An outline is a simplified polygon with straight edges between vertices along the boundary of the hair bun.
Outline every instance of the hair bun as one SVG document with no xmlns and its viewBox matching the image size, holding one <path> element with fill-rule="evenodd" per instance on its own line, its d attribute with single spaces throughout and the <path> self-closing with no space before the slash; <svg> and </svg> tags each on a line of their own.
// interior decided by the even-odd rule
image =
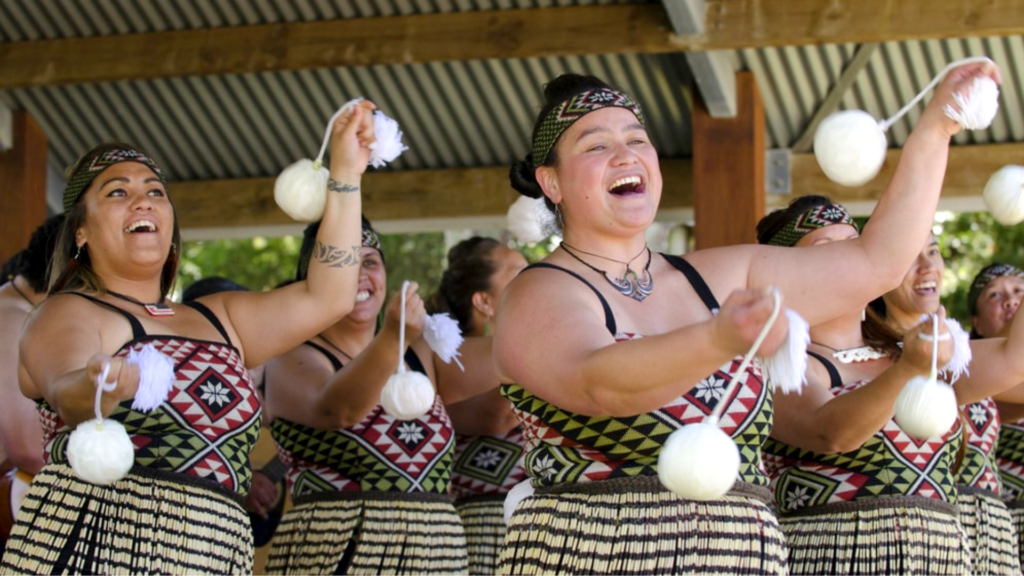
<svg viewBox="0 0 1024 576">
<path fill-rule="evenodd" d="M 509 174 L 510 182 L 511 186 L 522 195 L 535 199 L 542 197 L 543 193 L 535 175 L 536 167 L 532 160 L 532 155 L 528 154 L 525 159 L 517 161 L 512 164 Z"/>
</svg>

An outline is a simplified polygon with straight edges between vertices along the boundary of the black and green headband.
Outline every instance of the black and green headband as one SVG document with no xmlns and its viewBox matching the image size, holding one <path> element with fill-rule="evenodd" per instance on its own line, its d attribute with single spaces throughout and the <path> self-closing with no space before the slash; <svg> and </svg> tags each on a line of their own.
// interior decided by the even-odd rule
<svg viewBox="0 0 1024 576">
<path fill-rule="evenodd" d="M 841 205 L 828 203 L 812 207 L 794 218 L 764 243 L 769 245 L 791 247 L 807 234 L 817 229 L 838 224 L 847 224 L 853 226 L 859 233 L 859 228 L 851 215 Z"/>
<path fill-rule="evenodd" d="M 150 168 L 161 182 L 166 186 L 165 178 L 157 163 L 141 152 L 131 148 L 123 147 L 104 151 L 94 157 L 89 161 L 82 162 L 68 180 L 63 196 L 63 205 L 65 213 L 71 209 L 96 177 L 107 168 L 121 162 L 131 161 L 143 164 Z"/>
<path fill-rule="evenodd" d="M 986 267 L 979 272 L 971 284 L 968 294 L 968 303 L 969 311 L 972 316 L 977 314 L 977 303 L 983 290 L 995 279 L 1002 276 L 1012 276 L 1024 278 L 1024 271 L 1014 265 L 999 263 L 995 263 Z"/>
<path fill-rule="evenodd" d="M 546 164 L 549 156 L 559 137 L 575 122 L 591 112 L 605 108 L 614 107 L 624 108 L 632 112 L 637 118 L 642 126 L 646 125 L 640 105 L 627 95 L 609 88 L 595 88 L 575 95 L 551 109 L 538 125 L 533 137 L 532 156 L 534 164 L 538 166 Z"/>
</svg>

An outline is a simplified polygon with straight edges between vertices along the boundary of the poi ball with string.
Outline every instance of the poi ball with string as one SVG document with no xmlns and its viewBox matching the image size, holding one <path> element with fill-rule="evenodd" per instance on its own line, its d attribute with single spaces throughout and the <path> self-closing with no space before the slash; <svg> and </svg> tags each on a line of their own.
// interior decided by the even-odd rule
<svg viewBox="0 0 1024 576">
<path fill-rule="evenodd" d="M 818 164 L 829 179 L 841 185 L 852 187 L 860 186 L 872 180 L 879 172 L 884 162 L 887 148 L 887 140 L 884 132 L 878 121 L 869 114 L 861 110 L 845 110 L 831 115 L 820 123 L 815 133 L 813 148 Z"/>
<path fill-rule="evenodd" d="M 913 437 L 922 439 L 938 437 L 950 430 L 958 416 L 957 400 L 953 388 L 943 381 L 938 381 L 922 376 L 916 376 L 907 383 L 897 398 L 894 408 L 895 419 L 900 428 Z"/>
<path fill-rule="evenodd" d="M 275 201 L 284 212 L 294 220 L 304 222 L 313 222 L 321 219 L 325 208 L 327 183 L 329 178 L 329 171 L 321 166 L 320 162 L 307 159 L 302 159 L 285 168 L 275 181 L 274 194 Z"/>
<path fill-rule="evenodd" d="M 385 411 L 390 415 L 400 420 L 410 420 L 418 418 L 426 414 L 434 404 L 435 391 L 430 379 L 419 372 L 404 370 L 390 376 L 381 393 L 381 403 Z"/>
<path fill-rule="evenodd" d="M 404 362 L 405 344 L 405 324 L 406 292 L 410 281 L 404 281 L 401 290 L 401 307 L 398 362 L 396 373 L 389 377 L 381 392 L 381 405 L 388 414 L 400 420 L 410 420 L 418 418 L 426 414 L 434 404 L 436 394 L 432 382 L 424 375 L 418 372 L 407 370 Z"/>
<path fill-rule="evenodd" d="M 1001 168 L 990 177 L 983 190 L 983 199 L 987 209 L 996 221 L 1005 226 L 1012 226 L 1024 221 L 1024 166 L 1008 165 Z"/>
<path fill-rule="evenodd" d="M 740 454 L 737 445 L 715 422 L 702 422 L 686 425 L 672 433 L 663 446 L 658 458 L 658 474 L 660 482 L 671 491 L 686 499 L 703 501 L 721 498 L 731 489 L 738 475 L 740 466 Z"/>
<path fill-rule="evenodd" d="M 134 464 L 135 448 L 124 426 L 114 420 L 106 419 L 92 419 L 78 425 L 69 438 L 66 450 L 68 461 L 76 475 L 82 480 L 99 485 L 109 485 L 125 477 Z"/>
</svg>

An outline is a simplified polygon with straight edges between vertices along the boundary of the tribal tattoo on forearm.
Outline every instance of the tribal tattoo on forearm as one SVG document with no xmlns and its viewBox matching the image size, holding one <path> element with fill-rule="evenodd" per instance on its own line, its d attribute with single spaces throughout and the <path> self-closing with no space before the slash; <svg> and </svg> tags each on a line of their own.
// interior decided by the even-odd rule
<svg viewBox="0 0 1024 576">
<path fill-rule="evenodd" d="M 344 250 L 331 245 L 326 245 L 317 240 L 314 247 L 313 258 L 318 262 L 332 268 L 339 268 L 349 266 L 357 266 L 360 262 L 360 246 L 353 246 L 350 251 Z"/>
<path fill-rule="evenodd" d="M 341 183 L 329 177 L 327 185 L 328 190 L 333 192 L 344 193 L 356 192 L 360 190 L 360 186 L 345 183 Z"/>
</svg>

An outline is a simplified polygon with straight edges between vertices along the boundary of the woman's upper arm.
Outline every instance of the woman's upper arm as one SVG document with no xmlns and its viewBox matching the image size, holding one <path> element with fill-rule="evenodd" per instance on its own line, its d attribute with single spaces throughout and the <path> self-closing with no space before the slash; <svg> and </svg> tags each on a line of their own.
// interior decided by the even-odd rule
<svg viewBox="0 0 1024 576">
<path fill-rule="evenodd" d="M 493 357 L 493 337 L 467 337 L 460 348 L 460 354 L 457 358 L 462 368 L 457 365 L 455 359 L 449 364 L 433 354 L 438 392 L 442 397 L 446 405 L 455 404 L 483 393 L 498 386 L 499 382 L 495 371 Z"/>
<path fill-rule="evenodd" d="M 616 342 L 605 326 L 604 311 L 595 294 L 583 284 L 566 274 L 557 271 L 540 269 L 521 274 L 506 288 L 499 311 L 493 351 L 497 375 L 503 382 L 516 383 L 556 405 L 569 406 L 579 404 L 581 396 L 587 394 L 586 383 L 581 377 L 582 365 L 593 352 Z"/>
<path fill-rule="evenodd" d="M 771 436 L 781 442 L 791 445 L 801 447 L 808 438 L 814 438 L 821 435 L 814 413 L 834 398 L 829 388 L 830 378 L 825 368 L 819 362 L 809 359 L 807 371 L 807 384 L 800 393 L 775 393 L 773 401 L 774 421 Z"/>
<path fill-rule="evenodd" d="M 323 388 L 334 373 L 329 361 L 319 352 L 309 346 L 301 345 L 268 362 L 265 369 L 265 392 L 267 408 L 274 416 L 319 429 L 329 428 L 317 405 Z"/>
<path fill-rule="evenodd" d="M 107 336 L 111 343 L 104 342 L 103 318 L 97 308 L 72 296 L 56 296 L 47 300 L 29 316 L 22 333 L 19 348 L 19 362 L 30 379 L 20 379 L 23 393 L 32 398 L 46 397 L 49 402 L 53 402 L 49 385 L 67 373 L 84 369 L 90 358 L 99 353 L 114 354 L 120 346 L 132 338 L 127 323 L 120 329 L 112 327 L 114 332 L 123 339 L 115 346 L 112 341 L 118 339 Z"/>
</svg>

